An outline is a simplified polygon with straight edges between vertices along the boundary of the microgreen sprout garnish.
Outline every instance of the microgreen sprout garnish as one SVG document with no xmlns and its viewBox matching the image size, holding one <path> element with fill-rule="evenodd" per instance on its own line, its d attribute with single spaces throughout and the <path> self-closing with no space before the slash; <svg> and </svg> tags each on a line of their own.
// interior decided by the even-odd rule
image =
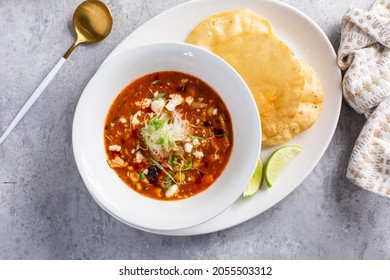
<svg viewBox="0 0 390 280">
<path fill-rule="evenodd" d="M 189 128 L 188 121 L 182 119 L 180 113 L 176 112 L 172 112 L 171 117 L 164 113 L 159 115 L 155 116 L 147 122 L 141 131 L 142 136 L 149 150 L 156 158 L 167 157 L 169 152 L 176 148 L 176 142 L 181 142 L 185 140 L 188 136 L 189 132 L 188 131 Z"/>
<path fill-rule="evenodd" d="M 174 157 L 173 162 L 171 162 L 175 165 L 178 165 L 179 164 L 178 160 L 179 158 L 178 157 Z"/>
<path fill-rule="evenodd" d="M 182 163 L 186 161 L 182 155 L 177 153 L 178 154 L 174 154 L 173 160 L 173 164 L 176 165 L 182 165 Z"/>
<path fill-rule="evenodd" d="M 154 117 L 149 121 L 148 126 L 154 126 L 154 130 L 156 131 L 160 129 L 164 126 L 164 124 L 168 122 L 171 118 L 167 118 L 161 119 L 160 118 L 156 116 L 157 117 Z"/>
<path fill-rule="evenodd" d="M 187 160 L 180 154 L 175 154 L 171 153 L 168 159 L 168 165 L 169 163 L 173 167 L 176 172 L 180 172 L 190 170 L 192 167 L 192 158 L 191 158 L 188 160 Z"/>
<path fill-rule="evenodd" d="M 156 142 L 156 144 L 162 145 L 163 143 L 164 145 L 165 139 L 161 137 L 160 137 Z"/>
<path fill-rule="evenodd" d="M 150 158 L 151 162 L 154 162 L 152 163 L 156 166 L 168 176 L 166 177 L 168 177 L 176 184 L 178 184 L 170 173 L 155 160 L 152 158 Z"/>
<path fill-rule="evenodd" d="M 191 138 L 193 139 L 204 140 L 208 138 L 196 136 L 195 135 L 191 135 Z"/>
<path fill-rule="evenodd" d="M 172 182 L 178 185 L 181 184 L 185 184 L 184 179 L 177 179 L 177 174 L 179 174 L 178 178 L 182 178 L 182 173 L 189 170 L 193 168 L 192 163 L 192 158 L 186 160 L 181 154 L 171 152 L 169 155 L 167 160 L 169 171 L 156 161 L 157 160 L 151 159 L 151 160 L 154 164 L 157 167 L 161 170 L 167 175 L 164 182 L 164 184 L 168 189 L 172 184 Z"/>
<path fill-rule="evenodd" d="M 171 187 L 172 183 L 172 179 L 168 176 L 166 176 L 164 183 L 165 187 L 167 188 Z"/>
<path fill-rule="evenodd" d="M 191 158 L 190 162 L 185 165 L 184 165 L 182 170 L 185 171 L 190 170 L 192 167 L 192 160 Z"/>
<path fill-rule="evenodd" d="M 144 180 L 145 179 L 145 175 L 142 170 L 139 174 L 141 180 Z"/>
<path fill-rule="evenodd" d="M 152 101 L 156 100 L 160 98 L 164 100 L 164 101 L 167 99 L 164 98 L 166 94 L 165 92 L 160 92 L 162 93 L 158 93 L 152 100 Z"/>
</svg>

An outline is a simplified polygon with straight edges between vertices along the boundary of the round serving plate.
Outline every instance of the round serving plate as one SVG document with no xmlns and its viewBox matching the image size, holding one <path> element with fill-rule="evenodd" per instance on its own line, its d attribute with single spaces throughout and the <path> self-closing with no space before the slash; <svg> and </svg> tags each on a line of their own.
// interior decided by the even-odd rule
<svg viewBox="0 0 390 280">
<path fill-rule="evenodd" d="M 317 24 L 302 12 L 286 4 L 277 1 L 257 0 L 200 0 L 196 1 L 190 1 L 172 8 L 151 19 L 129 35 L 123 42 L 116 47 L 103 63 L 103 65 L 125 50 L 136 45 L 167 40 L 183 42 L 194 27 L 201 21 L 214 14 L 235 9 L 248 9 L 264 17 L 273 25 L 276 35 L 289 46 L 297 58 L 303 59 L 310 63 L 319 75 L 324 91 L 325 96 L 323 108 L 320 117 L 311 128 L 285 144 L 293 144 L 302 146 L 305 150 L 289 165 L 285 169 L 271 189 L 262 188 L 255 196 L 245 199 L 241 198 L 222 213 L 207 222 L 186 229 L 161 231 L 144 229 L 155 233 L 169 235 L 192 235 L 203 234 L 217 231 L 237 225 L 258 215 L 278 203 L 295 189 L 310 173 L 319 161 L 326 150 L 333 136 L 338 120 L 342 103 L 341 80 L 341 73 L 336 63 L 336 54 L 327 37 Z M 263 148 L 261 153 L 264 160 L 279 146 L 268 148 Z"/>
</svg>

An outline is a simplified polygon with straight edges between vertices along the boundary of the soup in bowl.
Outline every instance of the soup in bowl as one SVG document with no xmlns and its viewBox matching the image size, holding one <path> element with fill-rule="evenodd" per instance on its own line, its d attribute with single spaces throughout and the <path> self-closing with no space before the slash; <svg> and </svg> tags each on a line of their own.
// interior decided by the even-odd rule
<svg viewBox="0 0 390 280">
<path fill-rule="evenodd" d="M 162 71 L 146 75 L 134 81 L 122 90 L 111 106 L 107 116 L 104 129 L 105 145 L 108 164 L 128 186 L 139 193 L 151 198 L 163 200 L 173 200 L 189 198 L 208 188 L 218 177 L 224 169 L 229 159 L 233 144 L 233 133 L 230 115 L 222 99 L 210 86 L 200 79 L 185 73 L 173 71 Z"/>
<path fill-rule="evenodd" d="M 133 48 L 115 56 L 97 72 L 86 87 L 80 98 L 75 114 L 73 128 L 73 144 L 75 159 L 81 175 L 89 191 L 98 204 L 114 217 L 131 226 L 146 230 L 175 230 L 193 226 L 211 219 L 226 209 L 240 196 L 253 173 L 260 153 L 261 131 L 257 108 L 249 89 L 237 72 L 224 61 L 212 53 L 197 47 L 182 43 L 162 42 Z"/>
</svg>

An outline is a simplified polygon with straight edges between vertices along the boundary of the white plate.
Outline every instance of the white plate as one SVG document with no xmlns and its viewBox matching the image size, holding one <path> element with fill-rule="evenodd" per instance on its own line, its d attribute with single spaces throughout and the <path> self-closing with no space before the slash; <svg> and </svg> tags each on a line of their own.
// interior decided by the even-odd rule
<svg viewBox="0 0 390 280">
<path fill-rule="evenodd" d="M 341 86 L 341 73 L 336 63 L 336 55 L 333 48 L 328 39 L 319 26 L 303 13 L 292 7 L 276 1 L 248 0 L 202 0 L 187 2 L 171 9 L 151 19 L 127 37 L 107 58 L 105 62 L 122 51 L 134 45 L 166 40 L 179 41 L 184 41 L 191 30 L 202 20 L 213 14 L 234 9 L 249 9 L 268 19 L 274 27 L 276 35 L 290 47 L 297 57 L 308 61 L 319 74 L 325 94 L 325 99 L 323 109 L 317 122 L 310 129 L 293 139 L 289 143 L 302 146 L 304 150 L 283 172 L 271 189 L 262 189 L 253 197 L 246 199 L 240 199 L 218 216 L 202 224 L 186 229 L 170 231 L 151 231 L 155 233 L 170 235 L 194 235 L 214 232 L 234 226 L 255 217 L 279 202 L 294 190 L 310 173 L 319 161 L 329 144 L 336 128 L 340 112 L 342 99 Z M 265 160 L 271 152 L 278 147 L 262 149 L 262 156 Z"/>
</svg>

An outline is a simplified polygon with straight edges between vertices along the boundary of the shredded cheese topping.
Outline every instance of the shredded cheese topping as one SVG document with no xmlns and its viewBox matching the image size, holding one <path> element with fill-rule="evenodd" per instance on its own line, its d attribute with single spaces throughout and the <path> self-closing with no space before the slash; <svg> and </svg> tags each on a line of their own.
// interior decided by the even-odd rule
<svg viewBox="0 0 390 280">
<path fill-rule="evenodd" d="M 153 117 L 143 128 L 141 132 L 147 146 L 151 153 L 158 158 L 164 157 L 171 151 L 177 150 L 178 146 L 178 142 L 182 142 L 188 137 L 189 133 L 189 123 L 187 120 L 183 120 L 181 114 L 175 111 L 173 111 L 170 118 L 166 113 Z"/>
</svg>

